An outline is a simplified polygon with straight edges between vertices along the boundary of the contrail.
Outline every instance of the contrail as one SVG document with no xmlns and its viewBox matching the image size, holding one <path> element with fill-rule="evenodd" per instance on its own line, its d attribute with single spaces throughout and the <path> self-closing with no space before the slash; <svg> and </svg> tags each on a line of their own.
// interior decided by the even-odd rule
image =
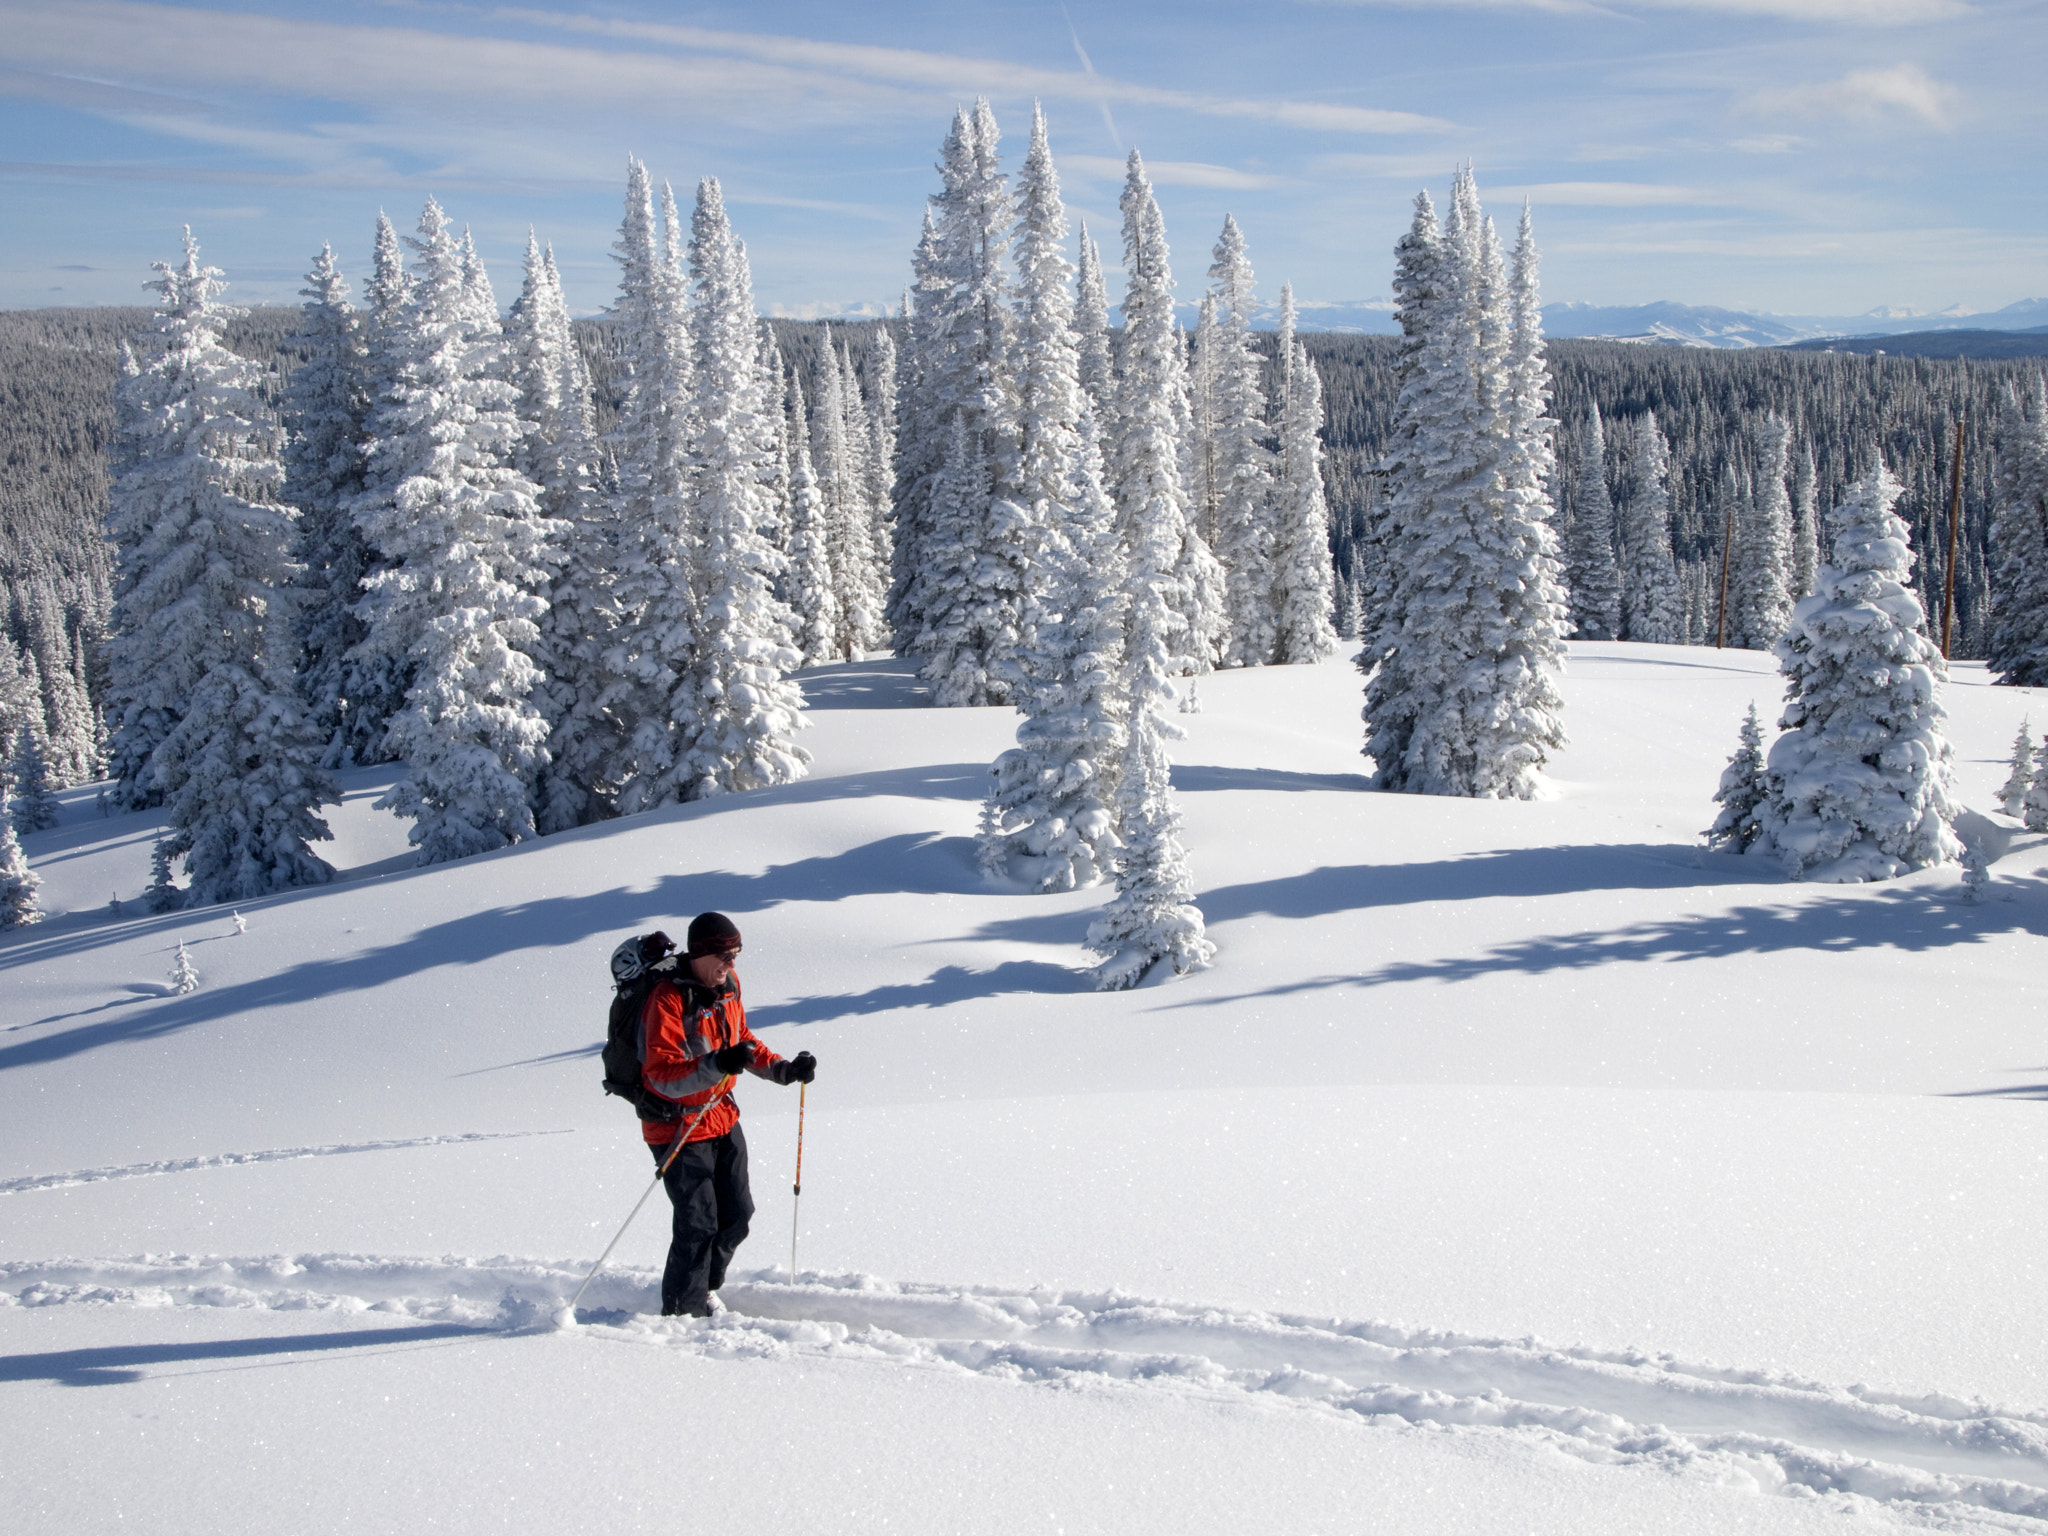
<svg viewBox="0 0 2048 1536">
<path fill-rule="evenodd" d="M 1099 78 L 1090 59 L 1081 42 L 1066 5 L 1062 2 L 1060 9 L 1068 27 L 1073 48 L 1087 76 L 1099 84 Z M 1099 92 L 1097 100 L 1106 128 L 1120 156 L 1124 153 L 1124 146 L 1110 110 L 1107 92 Z"/>
</svg>

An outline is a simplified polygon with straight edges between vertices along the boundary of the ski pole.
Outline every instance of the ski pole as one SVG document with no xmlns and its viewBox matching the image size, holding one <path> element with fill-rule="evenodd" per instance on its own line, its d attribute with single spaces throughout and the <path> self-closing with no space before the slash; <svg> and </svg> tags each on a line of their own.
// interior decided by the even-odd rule
<svg viewBox="0 0 2048 1536">
<path fill-rule="evenodd" d="M 580 1299 L 655 1188 L 661 1184 L 669 1168 L 693 1131 L 713 1106 L 723 1098 L 735 1079 L 730 1074 L 721 1080 L 717 1090 L 673 1140 L 669 1154 L 661 1163 L 653 1180 L 629 1213 L 626 1220 L 594 1264 L 568 1303 L 556 1313 L 555 1320 L 558 1326 L 571 1327 L 575 1326 L 575 1308 Z"/>
<path fill-rule="evenodd" d="M 796 1168 L 793 1192 L 791 1266 L 791 1278 L 794 1285 L 797 1273 L 796 1263 L 797 1247 L 798 1213 L 801 1191 L 801 1165 L 804 1127 L 805 1102 L 808 1084 L 800 1084 L 799 1117 L 796 1158 Z"/>
</svg>

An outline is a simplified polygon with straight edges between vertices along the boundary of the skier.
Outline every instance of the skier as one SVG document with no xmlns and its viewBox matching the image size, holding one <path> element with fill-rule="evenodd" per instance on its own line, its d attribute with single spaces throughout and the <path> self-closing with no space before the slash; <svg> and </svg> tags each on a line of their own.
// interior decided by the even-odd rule
<svg viewBox="0 0 2048 1536">
<path fill-rule="evenodd" d="M 746 1146 L 730 1085 L 741 1069 L 783 1085 L 813 1081 L 816 1061 L 808 1050 L 787 1061 L 774 1053 L 748 1029 L 734 964 L 742 948 L 737 926 L 721 913 L 705 912 L 689 925 L 684 962 L 652 988 L 640 1014 L 644 1041 L 643 1082 L 654 1094 L 677 1105 L 677 1119 L 642 1121 L 643 1133 L 658 1166 L 668 1155 L 674 1137 L 687 1126 L 689 1136 L 662 1180 L 674 1207 L 673 1235 L 662 1282 L 662 1315 L 710 1316 L 734 1251 L 747 1235 L 754 1207 L 749 1188 Z"/>
</svg>

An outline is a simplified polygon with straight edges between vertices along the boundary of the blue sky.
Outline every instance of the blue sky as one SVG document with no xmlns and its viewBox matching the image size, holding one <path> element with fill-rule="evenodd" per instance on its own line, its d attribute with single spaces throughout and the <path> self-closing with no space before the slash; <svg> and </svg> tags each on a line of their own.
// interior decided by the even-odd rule
<svg viewBox="0 0 2048 1536">
<path fill-rule="evenodd" d="M 1878 305 L 1989 309 L 2048 290 L 2048 8 L 2034 0 L 1273 0 L 1257 4 L 1013 0 L 576 6 L 256 1 L 213 7 L 118 0 L 0 0 L 0 307 L 140 301 L 149 261 L 171 257 L 187 220 L 241 302 L 288 302 L 323 239 L 359 283 L 379 206 L 408 229 L 429 192 L 475 232 L 508 301 L 528 223 L 554 245 L 576 310 L 605 306 L 628 153 L 687 195 L 702 175 L 720 177 L 766 312 L 832 315 L 896 302 L 940 143 L 955 103 L 990 96 L 1014 167 L 1035 97 L 1044 103 L 1070 205 L 1114 253 L 1122 152 L 1139 147 L 1158 185 L 1184 294 L 1196 292 L 1225 212 L 1238 217 L 1267 296 L 1288 279 L 1308 301 L 1380 298 L 1412 196 L 1468 159 L 1504 227 L 1524 194 L 1533 200 L 1547 298 L 1618 304 L 1665 299 L 1789 313 L 1854 314 Z"/>
</svg>

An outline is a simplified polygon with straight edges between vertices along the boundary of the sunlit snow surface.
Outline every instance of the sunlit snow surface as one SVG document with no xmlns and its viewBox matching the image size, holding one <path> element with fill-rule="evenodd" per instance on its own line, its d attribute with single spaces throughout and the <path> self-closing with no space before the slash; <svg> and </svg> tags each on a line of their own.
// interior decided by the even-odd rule
<svg viewBox="0 0 2048 1536">
<path fill-rule="evenodd" d="M 140 916 L 153 825 L 68 795 L 64 826 L 25 840 L 53 918 L 0 944 L 0 1528 L 65 1530 L 1756 1531 L 1871 1525 L 2044 1530 L 2048 1510 L 2048 1044 L 2039 1019 L 2048 842 L 1991 810 L 2020 716 L 2048 726 L 2048 700 L 1961 665 L 1948 696 L 1969 836 L 1997 856 L 1986 900 L 1970 904 L 1953 868 L 1878 887 L 1807 887 L 1697 845 L 1743 708 L 1774 716 L 1779 686 L 1766 657 L 1694 649 L 1575 645 L 1553 798 L 1505 806 L 1365 792 L 1357 674 L 1342 663 L 1205 678 L 1175 772 L 1216 969 L 1122 995 L 1088 991 L 1080 939 L 1103 891 L 1042 898 L 987 887 L 970 848 L 986 763 L 1011 739 L 1008 711 L 931 711 L 897 662 L 808 673 L 815 775 L 800 785 L 604 826 L 456 866 L 412 871 L 402 831 L 369 807 L 392 770 L 355 773 L 335 821 L 337 886 L 241 908 Z M 575 1333 L 547 1326 L 652 1174 L 631 1119 L 597 1090 L 607 953 L 619 937 L 711 907 L 741 923 L 749 1013 L 773 1047 L 814 1050 L 796 1284 L 788 1274 L 795 1095 L 751 1080 L 741 1088 L 761 1213 L 712 1323 L 651 1319 L 667 1212 L 658 1195 L 585 1298 Z M 203 979 L 187 998 L 167 985 L 180 939 Z"/>
</svg>

